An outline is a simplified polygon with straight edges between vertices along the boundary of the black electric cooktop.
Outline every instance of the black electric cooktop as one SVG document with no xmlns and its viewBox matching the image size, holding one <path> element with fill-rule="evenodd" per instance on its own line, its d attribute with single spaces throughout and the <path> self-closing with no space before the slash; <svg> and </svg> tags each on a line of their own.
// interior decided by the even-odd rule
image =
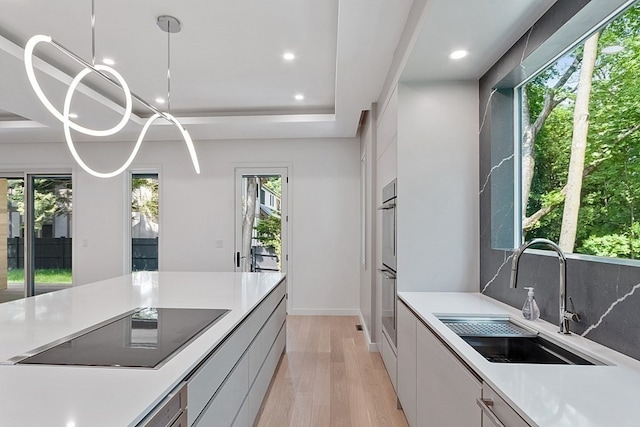
<svg viewBox="0 0 640 427">
<path fill-rule="evenodd" d="M 20 357 L 19 364 L 66 365 L 146 368 L 156 368 L 223 317 L 229 310 L 217 309 L 166 308 L 138 308 L 94 327 L 75 336 L 69 337 L 36 350 L 30 355 Z"/>
</svg>

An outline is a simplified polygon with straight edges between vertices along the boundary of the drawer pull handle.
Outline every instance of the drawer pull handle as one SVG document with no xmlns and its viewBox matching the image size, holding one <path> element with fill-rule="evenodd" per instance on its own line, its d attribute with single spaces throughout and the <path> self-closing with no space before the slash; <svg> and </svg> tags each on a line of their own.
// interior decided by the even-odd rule
<svg viewBox="0 0 640 427">
<path fill-rule="evenodd" d="M 496 427 L 506 427 L 498 418 L 491 408 L 493 405 L 493 401 L 489 399 L 483 399 L 479 398 L 475 401 L 481 409 L 483 413 L 487 416 Z"/>
</svg>

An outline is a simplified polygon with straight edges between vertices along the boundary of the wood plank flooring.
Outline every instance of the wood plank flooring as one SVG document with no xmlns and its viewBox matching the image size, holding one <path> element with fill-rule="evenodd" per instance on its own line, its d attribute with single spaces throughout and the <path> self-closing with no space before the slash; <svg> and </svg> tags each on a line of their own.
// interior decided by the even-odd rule
<svg viewBox="0 0 640 427">
<path fill-rule="evenodd" d="M 396 396 L 380 355 L 368 351 L 363 331 L 356 331 L 357 317 L 339 316 L 287 316 L 287 350 L 281 360 L 256 422 L 257 426 L 265 427 L 270 426 L 357 427 L 376 426 L 408 426 L 403 411 L 396 408 Z"/>
</svg>

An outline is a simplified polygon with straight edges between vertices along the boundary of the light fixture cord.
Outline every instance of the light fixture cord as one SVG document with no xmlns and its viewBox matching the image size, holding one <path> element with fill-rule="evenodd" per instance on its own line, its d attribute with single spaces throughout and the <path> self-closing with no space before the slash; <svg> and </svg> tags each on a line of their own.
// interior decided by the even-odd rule
<svg viewBox="0 0 640 427">
<path fill-rule="evenodd" d="M 91 0 L 91 18 L 92 40 L 92 65 L 96 66 L 95 65 L 96 61 L 95 34 L 95 0 Z"/>
<path fill-rule="evenodd" d="M 171 77 L 170 72 L 171 54 L 170 56 L 171 48 L 170 44 L 171 34 L 171 21 L 170 18 L 167 22 L 167 48 L 168 52 L 167 57 L 167 109 L 168 113 L 171 113 L 171 99 L 170 95 L 171 87 Z"/>
</svg>

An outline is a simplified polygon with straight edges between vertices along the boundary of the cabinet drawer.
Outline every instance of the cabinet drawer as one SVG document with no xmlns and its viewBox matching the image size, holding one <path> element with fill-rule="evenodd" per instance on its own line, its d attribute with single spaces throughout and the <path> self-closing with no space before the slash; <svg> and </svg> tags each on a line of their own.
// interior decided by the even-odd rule
<svg viewBox="0 0 640 427">
<path fill-rule="evenodd" d="M 514 409 L 487 384 L 483 382 L 482 393 L 484 403 L 483 414 L 483 427 L 500 427 L 500 423 L 505 426 L 510 427 L 531 427 L 524 419 L 520 417 Z"/>
<path fill-rule="evenodd" d="M 235 330 L 228 339 L 221 344 L 215 352 L 208 357 L 188 381 L 189 392 L 188 399 L 188 410 L 189 426 L 193 423 L 223 382 L 234 366 L 249 346 L 266 320 L 282 299 L 286 292 L 286 282 L 282 281 L 265 299 Z"/>
<path fill-rule="evenodd" d="M 248 397 L 243 403 L 231 427 L 247 427 L 251 425 L 249 417 L 248 406 Z"/>
<path fill-rule="evenodd" d="M 278 335 L 270 350 L 264 363 L 258 374 L 254 383 L 250 390 L 248 398 L 249 404 L 249 418 L 254 422 L 261 406 L 277 367 L 281 356 L 285 348 L 286 338 L 286 326 L 282 325 Z"/>
<path fill-rule="evenodd" d="M 282 299 L 286 293 L 286 280 L 285 280 L 277 286 L 265 299 L 261 304 L 251 315 L 257 317 L 258 325 L 263 325 L 267 320 L 271 314 L 279 304 Z"/>
<path fill-rule="evenodd" d="M 249 350 L 249 375 L 250 383 L 252 383 L 265 360 L 268 353 L 277 337 L 280 330 L 286 319 L 286 300 L 282 299 L 279 305 L 271 315 L 262 329 L 252 344 Z"/>
<path fill-rule="evenodd" d="M 188 381 L 189 392 L 188 397 L 188 416 L 190 426 L 199 415 L 243 354 L 258 330 L 257 318 L 250 316 L 204 363 L 197 371 L 193 377 Z"/>
<path fill-rule="evenodd" d="M 197 420 L 195 426 L 201 427 L 220 426 L 230 426 L 236 417 L 244 399 L 248 392 L 248 359 L 245 355 L 238 363 L 224 383 Z"/>
<path fill-rule="evenodd" d="M 397 393 L 397 357 L 392 348 L 385 334 L 383 332 L 381 342 L 381 355 L 386 369 L 391 381 L 393 388 Z"/>
</svg>

